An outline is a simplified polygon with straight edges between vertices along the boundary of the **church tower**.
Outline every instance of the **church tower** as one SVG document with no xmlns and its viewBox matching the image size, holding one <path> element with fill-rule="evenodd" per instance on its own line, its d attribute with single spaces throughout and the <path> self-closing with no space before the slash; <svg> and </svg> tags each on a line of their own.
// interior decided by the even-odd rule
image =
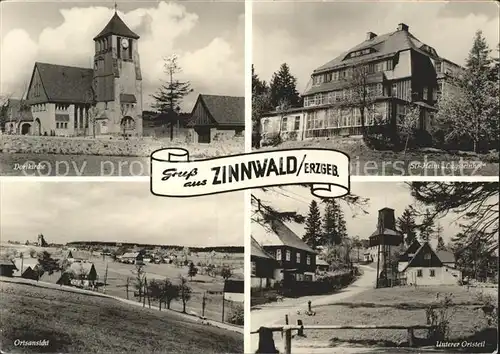
<svg viewBox="0 0 500 354">
<path fill-rule="evenodd" d="M 129 29 L 115 11 L 113 17 L 101 32 L 94 38 L 95 46 L 93 83 L 94 99 L 97 107 L 96 130 L 96 135 L 142 136 L 142 79 L 138 49 L 139 36 Z"/>
</svg>

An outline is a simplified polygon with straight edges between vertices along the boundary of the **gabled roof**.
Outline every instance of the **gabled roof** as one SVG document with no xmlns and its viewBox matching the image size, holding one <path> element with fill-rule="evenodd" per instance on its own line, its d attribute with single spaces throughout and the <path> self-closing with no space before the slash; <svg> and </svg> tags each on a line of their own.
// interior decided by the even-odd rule
<svg viewBox="0 0 500 354">
<path fill-rule="evenodd" d="M 402 236 L 403 235 L 399 232 L 395 230 L 385 228 L 382 233 L 382 235 L 398 236 Z M 371 237 L 377 236 L 381 234 L 379 230 L 375 230 L 370 236 Z"/>
<path fill-rule="evenodd" d="M 35 269 L 35 268 L 39 263 L 37 258 L 25 258 L 21 260 L 21 258 L 15 258 L 13 261 L 15 265 L 17 270 L 12 274 L 15 276 L 22 276 L 22 272 L 23 274 L 28 268 Z"/>
<path fill-rule="evenodd" d="M 125 253 L 118 258 L 136 258 L 138 257 L 140 253 L 138 252 L 129 252 Z"/>
<path fill-rule="evenodd" d="M 1 259 L 0 260 L 0 266 L 11 267 L 15 269 L 13 270 L 17 270 L 17 268 L 13 261 L 9 259 L 3 258 Z"/>
<path fill-rule="evenodd" d="M 325 72 L 336 67 L 355 65 L 362 62 L 378 58 L 387 57 L 394 55 L 398 52 L 411 49 L 428 56 L 435 58 L 437 58 L 437 54 L 434 49 L 424 44 L 409 32 L 406 30 L 398 30 L 390 33 L 377 36 L 369 40 L 366 40 L 351 48 L 330 61 L 314 70 L 314 73 Z M 364 49 L 371 49 L 372 53 L 351 58 L 347 58 L 348 54 Z"/>
<path fill-rule="evenodd" d="M 111 19 L 105 27 L 94 39 L 95 40 L 112 34 L 115 35 L 122 36 L 135 39 L 139 39 L 140 37 L 128 28 L 128 27 L 118 15 L 116 12 Z"/>
<path fill-rule="evenodd" d="M 33 75 L 38 70 L 42 84 L 49 102 L 74 103 L 87 103 L 91 95 L 93 76 L 93 69 L 75 67 L 44 63 L 36 62 L 34 68 Z"/>
<path fill-rule="evenodd" d="M 94 264 L 89 262 L 80 262 L 76 263 L 72 263 L 69 268 L 68 270 L 70 270 L 76 273 L 77 274 L 81 271 L 83 270 L 84 272 L 89 273 L 92 269 L 93 267 L 95 271 L 95 269 Z"/>
<path fill-rule="evenodd" d="M 245 122 L 245 101 L 244 97 L 224 96 L 200 94 L 198 99 L 201 100 L 215 122 L 220 125 L 240 125 L 244 126 Z"/>
<path fill-rule="evenodd" d="M 275 260 L 275 258 L 266 252 L 252 236 L 251 238 L 251 256 L 254 257 L 268 259 Z"/>
<path fill-rule="evenodd" d="M 400 255 L 399 260 L 400 261 L 409 261 L 410 259 L 409 254 L 411 254 L 415 255 L 418 250 L 421 246 L 421 245 L 416 238 L 413 241 L 403 254 Z"/>
<path fill-rule="evenodd" d="M 252 230 L 251 228 L 252 235 L 263 247 L 270 246 L 286 246 L 306 251 L 315 254 L 317 253 L 310 247 L 298 236 L 280 220 L 274 220 L 268 225 L 264 226 L 256 222 L 252 222 Z"/>
<path fill-rule="evenodd" d="M 402 271 L 404 272 L 407 268 L 412 267 L 440 267 L 444 265 L 437 255 L 428 242 L 424 242 L 416 252 L 414 257 L 410 260 L 406 266 Z M 425 254 L 430 254 L 430 259 L 425 259 Z"/>
</svg>

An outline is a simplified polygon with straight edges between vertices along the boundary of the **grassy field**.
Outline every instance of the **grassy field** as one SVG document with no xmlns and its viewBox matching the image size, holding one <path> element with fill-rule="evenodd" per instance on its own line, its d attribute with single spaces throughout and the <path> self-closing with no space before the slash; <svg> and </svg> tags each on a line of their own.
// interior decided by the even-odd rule
<svg viewBox="0 0 500 354">
<path fill-rule="evenodd" d="M 459 341 L 476 336 L 488 341 L 492 345 L 496 345 L 497 338 L 491 336 L 491 332 L 482 336 L 477 334 L 488 327 L 480 307 L 481 303 L 476 299 L 476 292 L 463 287 L 455 286 L 443 286 L 441 287 L 410 287 L 379 289 L 375 289 L 355 295 L 346 302 L 315 306 L 316 315 L 312 317 L 302 316 L 305 325 L 329 324 L 334 325 L 413 325 L 426 324 L 426 310 L 427 306 L 438 303 L 437 294 L 452 293 L 453 299 L 452 316 L 450 326 L 449 341 Z M 348 343 L 353 345 L 394 347 L 404 345 L 407 341 L 407 333 L 403 330 L 381 330 L 343 330 L 319 331 L 309 330 L 305 331 L 307 338 L 297 338 L 297 344 L 301 341 L 310 342 L 329 342 L 331 346 L 340 346 Z M 425 338 L 427 334 L 426 330 L 415 331 L 417 345 L 427 344 Z M 297 319 L 291 318 L 292 324 Z"/>
<path fill-rule="evenodd" d="M 189 279 L 188 285 L 192 288 L 192 295 L 186 307 L 187 313 L 192 311 L 202 315 L 202 297 L 206 296 L 205 318 L 222 321 L 222 302 L 223 278 L 199 274 L 191 280 L 188 276 L 188 267 L 179 268 L 171 264 L 160 264 L 146 263 L 144 270 L 148 281 L 154 279 L 163 280 L 168 277 L 174 283 L 178 282 L 179 274 Z M 109 257 L 102 257 L 98 252 L 90 256 L 90 252 L 85 252 L 94 265 L 98 275 L 98 280 L 103 282 L 106 275 L 107 266 L 106 294 L 127 298 L 126 284 L 128 278 L 130 278 L 128 299 L 134 300 L 134 277 L 135 265 L 116 262 Z M 216 265 L 227 265 L 233 269 L 233 278 L 243 279 L 243 254 L 217 254 L 213 260 Z M 53 258 L 62 257 L 62 249 L 52 248 L 43 248 L 19 245 L 6 245 L 11 248 L 16 248 L 18 252 L 25 252 L 25 257 L 29 257 L 29 249 L 33 248 L 38 252 L 45 250 L 51 254 Z M 44 274 L 40 280 L 45 282 L 56 283 L 60 276 L 60 271 L 50 275 Z M 208 256 L 200 252 L 187 258 L 196 264 L 200 261 L 204 262 Z M 237 304 L 226 301 L 224 312 L 225 321 Z M 172 310 L 182 311 L 182 301 L 173 301 L 171 305 Z M 151 302 L 152 307 L 157 307 L 157 303 Z M 7 247 L 2 247 L 4 252 Z"/>
<path fill-rule="evenodd" d="M 0 325 L 2 329 L 0 337 L 2 350 L 9 353 L 24 352 L 38 353 L 43 352 L 77 352 L 86 353 L 109 352 L 140 352 L 144 353 L 159 352 L 194 353 L 214 353 L 229 352 L 234 353 L 243 351 L 243 336 L 234 332 L 189 322 L 172 312 L 162 312 L 130 306 L 111 299 L 25 285 L 6 283 L 0 283 Z M 50 345 L 44 347 L 17 347 L 13 344 L 16 339 L 29 341 L 48 340 Z"/>
<path fill-rule="evenodd" d="M 435 176 L 442 175 L 453 176 L 472 175 L 497 176 L 500 170 L 498 162 L 487 162 L 484 156 L 464 156 L 443 152 L 427 153 L 419 151 L 408 151 L 405 155 L 403 152 L 381 151 L 368 148 L 361 139 L 348 139 L 315 140 L 299 141 L 286 141 L 278 146 L 270 146 L 259 149 L 259 151 L 282 149 L 307 148 L 319 148 L 340 150 L 351 157 L 350 175 L 392 175 L 401 176 L 414 175 Z"/>
</svg>

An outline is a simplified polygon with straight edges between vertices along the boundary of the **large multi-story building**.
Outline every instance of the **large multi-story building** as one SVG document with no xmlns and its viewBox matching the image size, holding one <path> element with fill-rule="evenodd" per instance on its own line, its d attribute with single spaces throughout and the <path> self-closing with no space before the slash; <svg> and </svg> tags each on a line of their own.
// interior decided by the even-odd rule
<svg viewBox="0 0 500 354">
<path fill-rule="evenodd" d="M 364 124 L 367 129 L 376 130 L 380 127 L 396 128 L 399 119 L 404 116 L 409 105 L 418 105 L 421 109 L 419 128 L 423 130 L 429 130 L 439 97 L 444 90 L 448 89 L 452 78 L 461 72 L 461 67 L 439 56 L 435 49 L 422 42 L 410 33 L 408 25 L 400 23 L 396 31 L 381 35 L 369 32 L 364 41 L 313 71 L 310 81 L 303 94 L 304 106 L 291 112 L 270 112 L 262 117 L 261 124 L 263 136 L 279 133 L 283 136 L 296 140 L 337 136 L 362 135 L 361 109 L 363 108 Z"/>
<path fill-rule="evenodd" d="M 26 102 L 31 106 L 31 122 L 20 118 L 16 124 L 9 121 L 9 129 L 17 134 L 71 136 L 113 135 L 136 136 L 142 135 L 142 78 L 139 58 L 138 45 L 139 36 L 129 29 L 115 11 L 114 16 L 100 33 L 93 39 L 95 44 L 94 68 L 75 67 L 35 62 L 27 94 Z"/>
</svg>

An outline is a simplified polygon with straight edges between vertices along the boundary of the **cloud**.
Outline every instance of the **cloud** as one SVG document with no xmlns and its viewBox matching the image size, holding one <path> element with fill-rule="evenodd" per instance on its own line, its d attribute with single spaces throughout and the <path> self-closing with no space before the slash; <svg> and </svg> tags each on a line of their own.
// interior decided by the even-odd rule
<svg viewBox="0 0 500 354">
<path fill-rule="evenodd" d="M 244 203 L 243 192 L 202 197 L 194 199 L 159 198 L 150 194 L 148 182 L 44 182 L 8 182 L 0 183 L 0 212 L 2 240 L 33 240 L 40 231 L 47 236 L 48 242 L 63 243 L 79 240 L 91 240 L 200 246 L 243 245 L 244 219 Z M 214 208 L 214 205 L 224 205 L 224 208 Z"/>
<path fill-rule="evenodd" d="M 184 77 L 190 80 L 196 93 L 208 90 L 218 94 L 244 93 L 243 41 L 237 42 L 242 48 L 234 48 L 232 42 L 221 35 L 215 34 L 213 40 L 207 43 L 198 43 L 199 48 L 186 50 L 186 44 L 191 41 L 190 35 L 197 26 L 201 26 L 199 14 L 188 12 L 184 6 L 174 3 L 161 2 L 152 7 L 141 7 L 126 13 L 118 12 L 128 26 L 140 36 L 139 49 L 143 79 L 143 100 L 146 107 L 152 102 L 150 95 L 156 91 L 164 75 L 163 68 L 164 58 L 174 53 L 179 56 L 181 65 L 185 66 L 183 71 Z M 36 38 L 31 38 L 25 29 L 15 29 L 6 34 L 1 44 L 1 68 L 2 86 L 0 92 L 22 94 L 29 78 L 35 61 L 39 61 L 74 66 L 91 67 L 94 53 L 93 37 L 103 29 L 113 14 L 113 10 L 105 7 L 75 7 L 59 10 L 63 21 L 52 27 L 44 28 Z M 193 103 L 196 97 L 191 97 L 183 108 L 187 110 L 191 108 L 187 103 Z M 238 28 L 228 28 L 228 33 L 235 32 Z"/>
<path fill-rule="evenodd" d="M 292 73 L 298 78 L 298 87 L 300 92 L 304 89 L 313 70 L 331 60 L 343 52 L 363 41 L 368 31 L 380 34 L 394 31 L 399 23 L 404 22 L 410 26 L 410 32 L 423 42 L 435 48 L 439 55 L 462 65 L 470 49 L 476 30 L 481 29 L 491 48 L 495 49 L 500 40 L 498 29 L 500 25 L 497 5 L 475 3 L 467 8 L 465 3 L 443 2 L 384 3 L 380 2 L 364 3 L 344 3 L 332 2 L 310 3 L 273 3 L 254 3 L 253 40 L 253 60 L 257 74 L 267 82 L 284 61 L 290 65 Z"/>
</svg>

